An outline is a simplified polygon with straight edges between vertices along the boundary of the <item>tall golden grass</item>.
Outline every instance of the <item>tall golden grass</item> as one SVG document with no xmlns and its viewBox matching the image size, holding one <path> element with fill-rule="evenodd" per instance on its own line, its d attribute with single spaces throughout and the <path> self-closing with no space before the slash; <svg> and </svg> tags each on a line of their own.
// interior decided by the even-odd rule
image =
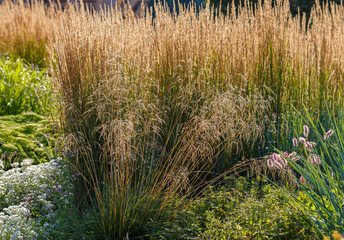
<svg viewBox="0 0 344 240">
<path fill-rule="evenodd" d="M 313 8 L 308 27 L 301 16 L 292 17 L 288 3 L 277 0 L 273 9 L 269 0 L 254 7 L 248 5 L 232 12 L 230 16 L 215 14 L 209 6 L 197 12 L 192 5 L 186 8 L 179 6 L 179 13 L 171 12 L 164 5 L 155 5 L 155 18 L 150 10 L 136 18 L 131 10 L 124 13 L 119 10 L 92 12 L 81 6 L 71 7 L 64 11 L 44 9 L 44 5 L 4 4 L 0 6 L 0 12 L 13 19 L 20 13 L 21 17 L 13 24 L 7 23 L 11 28 L 1 27 L 0 40 L 5 43 L 13 31 L 21 44 L 14 45 L 12 40 L 3 46 L 6 51 L 19 52 L 23 49 L 34 56 L 36 50 L 26 46 L 27 38 L 21 37 L 29 35 L 49 52 L 54 85 L 57 89 L 66 144 L 74 154 L 69 156 L 71 173 L 78 175 L 75 184 L 75 204 L 84 210 L 90 204 L 93 208 L 93 228 L 100 236 L 121 239 L 127 235 L 140 235 L 150 221 L 161 221 L 174 214 L 168 214 L 172 199 L 186 197 L 203 183 L 210 171 L 223 172 L 231 165 L 231 157 L 238 153 L 249 154 L 255 142 L 262 140 L 271 103 L 275 113 L 281 114 L 290 103 L 299 106 L 305 105 L 314 112 L 320 112 L 324 103 L 337 104 L 343 92 L 343 17 L 344 6 L 333 5 Z M 26 27 L 26 18 L 37 22 L 37 27 Z M 41 30 L 41 34 L 33 35 L 35 29 Z M 48 19 L 49 25 L 38 25 Z"/>
<path fill-rule="evenodd" d="M 77 153 L 69 159 L 72 173 L 80 175 L 75 182 L 75 204 L 83 208 L 89 204 L 94 207 L 95 222 L 100 224 L 92 227 L 110 238 L 123 238 L 126 233 L 138 235 L 147 227 L 147 219 L 156 222 L 166 218 L 172 200 L 180 193 L 179 199 L 188 196 L 202 185 L 209 172 L 226 150 L 238 151 L 241 145 L 253 139 L 262 138 L 261 133 L 264 128 L 264 114 L 270 103 L 257 94 L 252 94 L 248 97 L 239 90 L 228 84 L 209 83 L 206 75 L 196 77 L 182 69 L 176 72 L 174 76 L 159 76 L 157 72 L 153 74 L 145 65 L 135 64 L 137 55 L 128 58 L 132 50 L 125 45 L 120 48 L 118 38 L 122 38 L 135 47 L 136 37 L 127 35 L 132 31 L 144 31 L 146 22 L 139 23 L 138 19 L 128 17 L 123 20 L 122 13 L 112 12 L 106 14 L 94 15 L 80 8 L 72 8 L 62 16 L 62 21 L 69 23 L 58 27 L 56 31 L 56 42 L 51 53 L 57 56 L 52 59 L 55 82 L 61 96 L 62 120 L 66 136 L 66 144 Z M 153 27 L 149 30 L 155 32 Z"/>
<path fill-rule="evenodd" d="M 52 8 L 45 8 L 43 1 L 33 1 L 33 4 L 28 4 L 21 1 L 6 1 L 8 0 L 2 2 L 0 9 L 0 53 L 7 55 L 11 55 L 15 58 L 23 58 L 29 62 L 41 66 L 46 66 L 46 62 L 48 58 L 46 45 L 54 42 L 54 34 L 53 27 L 58 21 L 58 13 Z"/>
<path fill-rule="evenodd" d="M 305 25 L 306 20 L 299 15 L 293 18 L 290 12 L 288 2 L 278 0 L 273 9 L 269 0 L 263 4 L 259 3 L 254 9 L 248 5 L 233 12 L 229 15 L 213 14 L 208 7 L 197 13 L 193 6 L 181 10 L 179 14 L 171 13 L 163 6 L 155 6 L 155 18 L 149 13 L 139 18 L 134 18 L 134 13 L 128 13 L 130 17 L 125 18 L 117 11 L 95 14 L 100 22 L 99 29 L 106 29 L 102 35 L 112 36 L 104 50 L 113 56 L 120 55 L 127 61 L 131 61 L 136 68 L 145 76 L 158 78 L 164 87 L 179 78 L 186 82 L 192 74 L 201 88 L 209 83 L 240 85 L 249 92 L 251 85 L 270 87 L 273 91 L 276 101 L 276 111 L 280 111 L 282 102 L 292 101 L 295 105 L 320 103 L 329 98 L 334 99 L 342 95 L 343 37 L 343 26 L 342 22 L 343 6 L 332 4 L 323 8 L 318 4 L 312 11 L 308 25 Z M 2 50 L 30 59 L 45 56 L 45 43 L 57 42 L 55 29 L 70 23 L 71 19 L 58 20 L 64 13 L 47 8 L 39 2 L 29 6 L 21 2 L 4 1 L 0 8 L 1 14 L 0 42 L 2 43 Z M 206 76 L 208 82 L 196 80 Z M 178 78 L 173 77 L 178 71 Z"/>
</svg>

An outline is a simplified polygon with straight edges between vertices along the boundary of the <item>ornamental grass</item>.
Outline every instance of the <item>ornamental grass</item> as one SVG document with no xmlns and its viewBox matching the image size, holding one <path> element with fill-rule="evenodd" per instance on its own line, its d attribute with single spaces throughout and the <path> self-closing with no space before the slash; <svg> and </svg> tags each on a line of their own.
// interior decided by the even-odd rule
<svg viewBox="0 0 344 240">
<path fill-rule="evenodd" d="M 60 116 L 71 174 L 75 175 L 74 190 L 74 203 L 82 212 L 91 209 L 93 218 L 92 235 L 110 239 L 144 235 L 154 223 L 171 219 L 183 198 L 192 196 L 209 180 L 233 166 L 234 160 L 255 155 L 256 147 L 266 144 L 267 124 L 271 123 L 279 133 L 283 114 L 289 111 L 290 102 L 299 109 L 304 105 L 315 115 L 319 115 L 323 110 L 325 102 L 331 106 L 341 105 L 341 98 L 343 90 L 343 6 L 333 4 L 314 7 L 308 25 L 301 13 L 293 18 L 287 1 L 277 0 L 272 8 L 272 2 L 268 1 L 235 9 L 227 16 L 218 13 L 208 5 L 197 13 L 194 5 L 179 6 L 179 12 L 168 10 L 166 5 L 156 4 L 153 9 L 147 9 L 138 17 L 129 9 L 125 12 L 116 9 L 94 12 L 82 6 L 71 6 L 64 11 L 54 8 L 46 8 L 41 4 L 26 5 L 21 2 L 13 3 L 5 2 L 0 7 L 3 14 L 0 33 L 0 40 L 4 43 L 2 52 L 11 51 L 31 62 L 38 62 L 32 56 L 39 56 L 42 60 L 48 51 L 51 73 L 59 104 Z M 20 40 L 20 44 L 15 44 L 9 33 Z"/>
</svg>

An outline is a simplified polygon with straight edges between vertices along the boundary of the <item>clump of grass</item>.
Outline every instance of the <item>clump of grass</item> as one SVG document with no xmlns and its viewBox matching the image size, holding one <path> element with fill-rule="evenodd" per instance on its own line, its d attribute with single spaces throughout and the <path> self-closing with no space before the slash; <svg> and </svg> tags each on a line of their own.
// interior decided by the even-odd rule
<svg viewBox="0 0 344 240">
<path fill-rule="evenodd" d="M 82 210 L 91 208 L 93 220 L 90 228 L 95 236 L 121 239 L 126 236 L 139 236 L 146 233 L 152 223 L 164 221 L 172 217 L 181 206 L 171 206 L 171 202 L 180 202 L 200 188 L 212 167 L 226 151 L 232 152 L 239 151 L 242 144 L 249 139 L 259 139 L 264 128 L 264 113 L 269 107 L 269 102 L 253 93 L 248 97 L 240 90 L 236 90 L 226 83 L 206 83 L 209 79 L 204 75 L 195 77 L 184 69 L 176 70 L 175 77 L 161 75 L 143 74 L 146 70 L 133 60 L 127 58 L 126 52 L 116 54 L 118 39 L 125 38 L 135 42 L 138 37 L 127 38 L 127 31 L 141 31 L 144 23 L 148 31 L 154 30 L 151 26 L 136 19 L 122 18 L 122 13 L 112 12 L 101 15 L 92 15 L 81 8 L 71 8 L 63 17 L 65 21 L 70 23 L 59 28 L 57 34 L 57 42 L 54 47 L 56 58 L 53 64 L 56 82 L 60 95 L 62 111 L 61 118 L 66 136 L 66 144 L 74 155 L 69 157 L 71 173 L 76 177 L 74 185 L 74 203 Z"/>
<path fill-rule="evenodd" d="M 46 61 L 48 57 L 47 52 L 47 45 L 51 44 L 54 40 L 53 29 L 54 23 L 52 22 L 57 21 L 58 17 L 52 8 L 46 8 L 44 5 L 44 1 L 33 1 L 29 3 L 25 3 L 24 1 L 8 1 L 6 0 L 1 2 L 0 11 L 0 52 L 4 55 L 9 55 L 14 58 L 23 58 L 28 62 L 37 65 L 41 67 L 46 66 Z"/>
<path fill-rule="evenodd" d="M 52 109 L 52 91 L 50 87 L 50 80 L 46 70 L 37 70 L 20 59 L 14 60 L 8 58 L 0 59 L 0 115 L 14 115 L 29 111 L 38 113 L 39 114 L 48 114 Z"/>
<path fill-rule="evenodd" d="M 273 96 L 275 101 L 273 108 L 275 113 L 280 114 L 288 110 L 288 102 L 300 107 L 304 104 L 317 115 L 321 114 L 324 101 L 333 105 L 340 104 L 338 100 L 342 94 L 342 67 L 341 26 L 343 7 L 332 3 L 323 7 L 318 5 L 313 9 L 307 27 L 305 18 L 299 15 L 291 16 L 288 1 L 277 1 L 272 5 L 271 1 L 259 2 L 254 6 L 246 5 L 235 10 L 229 15 L 213 14 L 209 8 L 201 9 L 198 15 L 192 5 L 186 9 L 181 6 L 178 15 L 170 12 L 162 6 L 155 6 L 154 20 L 148 10 L 137 19 L 129 10 L 128 15 L 124 20 L 123 14 L 113 14 L 116 10 L 106 13 L 112 24 L 101 21 L 99 28 L 108 43 L 104 48 L 111 48 L 104 51 L 115 56 L 120 56 L 125 62 L 132 62 L 141 77 L 159 79 L 159 87 L 154 90 L 160 92 L 159 96 L 176 95 L 184 88 L 177 87 L 193 78 L 192 83 L 196 89 L 206 92 L 214 86 L 221 88 L 230 83 L 242 87 L 249 95 L 253 86 L 259 86 L 263 95 Z M 19 1 L 15 4 L 9 1 L 1 4 L 2 18 L 2 36 L 5 48 L 14 53 L 16 47 L 25 49 L 24 44 L 15 44 L 15 35 L 24 43 L 28 39 L 34 39 L 36 45 L 46 42 L 55 42 L 55 34 L 52 29 L 72 23 L 72 17 L 60 21 L 60 17 L 65 14 L 58 10 L 46 9 L 40 4 L 27 5 Z M 183 114 L 171 117 L 171 127 L 175 118 L 185 117 Z M 166 113 L 181 114 L 180 110 Z M 42 54 L 31 54 L 37 56 L 43 59 Z M 38 47 L 36 51 L 45 49 L 45 47 Z M 193 95 L 196 99 L 202 96 Z M 278 117 L 277 122 L 283 121 Z"/>
<path fill-rule="evenodd" d="M 294 152 L 284 153 L 278 154 L 274 153 L 268 161 L 268 166 L 284 174 L 289 176 L 290 181 L 301 190 L 299 196 L 295 197 L 296 203 L 300 204 L 303 209 L 308 209 L 314 226 L 326 236 L 329 236 L 333 230 L 343 232 L 342 224 L 343 220 L 343 215 L 341 210 L 343 185 L 342 186 L 343 146 L 342 140 L 343 126 L 342 114 L 341 111 L 337 115 L 331 112 L 327 112 L 329 122 L 322 124 L 321 122 L 313 120 L 310 114 L 306 111 L 307 114 L 305 119 L 310 125 L 303 125 L 302 134 L 293 139 Z M 328 129 L 329 125 L 333 129 Z"/>
<path fill-rule="evenodd" d="M 308 199 L 313 207 L 315 216 L 313 219 L 314 224 L 322 230 L 325 235 L 329 235 L 334 229 L 342 233 L 344 231 L 342 227 L 343 215 L 341 209 L 343 188 L 342 183 L 343 149 L 342 137 L 343 129 L 343 123 L 341 119 L 337 123 L 334 119 L 332 122 L 334 129 L 328 131 L 321 127 L 317 128 L 315 123 L 310 119 L 308 119 L 316 136 L 316 142 L 318 145 L 313 152 L 302 156 L 302 162 L 290 163 L 292 167 L 300 176 L 296 181 L 298 186 L 304 191 L 305 199 Z"/>
<path fill-rule="evenodd" d="M 181 90 L 175 87 L 180 82 L 188 82 L 191 75 L 195 79 L 194 83 L 205 90 L 214 85 L 220 87 L 229 83 L 241 86 L 249 93 L 252 86 L 262 87 L 261 93 L 275 97 L 274 112 L 282 113 L 290 102 L 300 108 L 304 104 L 318 114 L 323 108 L 323 102 L 327 101 L 335 105 L 342 93 L 343 66 L 341 39 L 341 33 L 343 6 L 331 3 L 322 7 L 318 4 L 313 8 L 307 27 L 305 17 L 298 15 L 294 17 L 290 13 L 288 1 L 277 0 L 273 5 L 271 1 L 259 2 L 254 6 L 247 5 L 234 10 L 227 16 L 220 14 L 213 14 L 210 8 L 201 9 L 198 14 L 193 5 L 185 8 L 180 5 L 178 14 L 171 13 L 162 6 L 155 6 L 154 19 L 148 10 L 136 19 L 130 10 L 125 20 L 122 14 L 112 14 L 117 11 L 102 13 L 112 19 L 112 25 L 102 21 L 101 28 L 106 41 L 111 42 L 111 49 L 106 50 L 114 56 L 121 56 L 126 61 L 131 62 L 140 70 L 140 74 L 160 80 L 158 92 L 173 91 L 168 94 Z M 64 13 L 52 8 L 46 8 L 40 3 L 29 5 L 22 2 L 6 1 L 0 6 L 2 26 L 0 36 L 4 51 L 26 58 L 30 62 L 38 62 L 46 57 L 46 42 L 50 47 L 56 36 L 53 29 L 72 22 L 71 18 L 59 19 Z M 111 40 L 107 36 L 115 36 Z"/>
<path fill-rule="evenodd" d="M 92 206 L 95 230 L 98 237 L 123 238 L 126 234 L 138 236 L 148 228 L 146 220 L 162 221 L 171 200 L 177 196 L 181 199 L 199 187 L 215 164 L 220 162 L 218 172 L 223 171 L 225 163 L 246 150 L 251 151 L 250 144 L 261 137 L 270 95 L 275 99 L 274 110 L 278 117 L 284 110 L 283 103 L 291 102 L 304 103 L 316 113 L 321 110 L 324 100 L 338 99 L 342 91 L 341 86 L 342 72 L 336 68 L 336 75 L 329 74 L 341 63 L 341 58 L 328 58 L 340 52 L 340 46 L 333 39 L 342 36 L 333 27 L 333 36 L 320 28 L 330 17 L 337 20 L 334 26 L 338 25 L 341 7 L 335 6 L 325 17 L 318 8 L 313 11 L 314 24 L 306 30 L 305 25 L 300 25 L 300 16 L 291 19 L 288 4 L 279 0 L 273 9 L 269 1 L 257 6 L 254 12 L 250 7 L 241 9 L 230 17 L 221 16 L 215 17 L 208 7 L 197 14 L 194 8 L 179 8 L 179 14 L 171 13 L 161 5 L 156 6 L 155 19 L 148 10 L 140 19 L 114 11 L 91 13 L 82 7 L 74 6 L 62 14 L 61 21 L 69 23 L 55 28 L 56 41 L 51 52 L 55 83 L 60 95 L 61 119 L 70 151 L 69 158 L 71 174 L 76 174 L 74 203 L 82 210 Z M 261 87 L 259 95 L 256 90 L 256 86 Z M 331 67 L 324 66 L 324 62 L 328 63 Z M 333 99 L 328 96 L 333 93 Z"/>
</svg>

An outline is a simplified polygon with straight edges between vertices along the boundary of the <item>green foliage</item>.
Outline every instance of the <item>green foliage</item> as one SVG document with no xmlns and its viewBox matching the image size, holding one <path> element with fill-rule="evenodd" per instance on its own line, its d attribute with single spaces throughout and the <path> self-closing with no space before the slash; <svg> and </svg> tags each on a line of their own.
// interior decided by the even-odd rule
<svg viewBox="0 0 344 240">
<path fill-rule="evenodd" d="M 25 158 L 31 158 L 37 163 L 48 160 L 50 158 L 55 155 L 53 148 L 55 144 L 54 138 L 50 136 L 54 133 L 48 128 L 51 123 L 46 118 L 35 113 L 23 113 L 25 114 L 2 116 L 0 116 L 0 152 L 1 158 L 9 161 L 6 165 L 7 167 L 10 162 L 16 161 L 20 161 Z"/>
<path fill-rule="evenodd" d="M 49 78 L 47 74 L 46 70 L 38 70 L 34 69 L 23 61 L 19 59 L 15 61 L 11 59 L 0 59 L 0 115 L 11 115 L 18 114 L 29 111 L 35 112 L 39 114 L 46 114 L 51 108 L 51 95 Z"/>
<path fill-rule="evenodd" d="M 262 185 L 257 181 L 250 182 L 241 177 L 234 182 L 225 184 L 219 189 L 210 188 L 205 192 L 204 197 L 197 201 L 191 203 L 190 207 L 180 215 L 178 220 L 165 228 L 165 232 L 159 235 L 169 239 L 271 239 L 317 239 L 319 237 L 306 216 L 300 213 L 300 209 L 294 205 L 286 189 L 279 187 L 274 187 L 266 182 Z"/>
<path fill-rule="evenodd" d="M 0 51 L 14 59 L 19 59 L 17 58 L 23 59 L 29 63 L 33 64 L 40 67 L 45 67 L 47 66 L 46 59 L 47 57 L 46 42 L 42 40 L 38 42 L 38 40 L 33 37 L 32 38 L 28 38 L 24 41 L 23 42 L 22 36 L 18 37 L 11 42 L 6 44 L 0 44 Z M 9 52 L 5 52 L 9 49 L 10 47 Z"/>
<path fill-rule="evenodd" d="M 336 117 L 332 112 L 327 113 L 332 117 L 331 125 L 332 125 L 334 132 L 333 136 L 329 136 L 330 132 L 326 132 L 327 128 L 323 127 L 320 123 L 313 120 L 309 114 L 307 120 L 311 129 L 314 133 L 314 138 L 317 145 L 312 152 L 300 153 L 301 160 L 296 162 L 290 160 L 289 163 L 296 172 L 296 180 L 297 184 L 304 194 L 304 198 L 298 201 L 305 208 L 313 208 L 312 219 L 315 225 L 329 236 L 334 229 L 344 234 L 343 222 L 344 224 L 344 211 L 343 213 L 344 192 L 344 122 L 340 111 Z M 315 164 L 311 157 L 314 153 L 322 164 Z M 308 201 L 303 201 L 305 199 Z"/>
</svg>

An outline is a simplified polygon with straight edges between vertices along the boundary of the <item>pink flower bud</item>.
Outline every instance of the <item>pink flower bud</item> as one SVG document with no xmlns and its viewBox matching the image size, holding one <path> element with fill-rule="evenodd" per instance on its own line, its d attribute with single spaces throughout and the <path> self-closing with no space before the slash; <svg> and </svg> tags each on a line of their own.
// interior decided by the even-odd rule
<svg viewBox="0 0 344 240">
<path fill-rule="evenodd" d="M 319 165 L 323 164 L 322 163 L 320 158 L 316 155 L 314 156 L 315 162 Z"/>
<path fill-rule="evenodd" d="M 292 142 L 294 147 L 297 147 L 298 146 L 298 142 L 296 138 L 293 138 Z"/>
<path fill-rule="evenodd" d="M 314 164 L 315 165 L 316 164 L 320 165 L 321 163 L 321 161 L 319 157 L 315 154 L 311 154 L 310 157 L 310 159 L 313 165 Z"/>
<path fill-rule="evenodd" d="M 304 183 L 305 181 L 302 175 L 300 178 L 301 183 Z"/>
<path fill-rule="evenodd" d="M 327 139 L 334 134 L 334 130 L 330 129 L 331 130 L 327 131 L 324 137 L 325 141 Z"/>
<path fill-rule="evenodd" d="M 306 143 L 306 139 L 302 137 L 299 137 L 299 142 L 304 143 Z"/>
<path fill-rule="evenodd" d="M 283 167 L 286 167 L 288 164 L 287 160 L 285 158 L 281 158 L 280 160 L 280 164 L 281 163 Z"/>
<path fill-rule="evenodd" d="M 312 151 L 312 149 L 313 145 L 309 142 L 305 142 L 305 148 L 310 151 Z"/>
<path fill-rule="evenodd" d="M 291 158 L 295 157 L 297 155 L 296 152 L 292 152 L 289 156 Z"/>
<path fill-rule="evenodd" d="M 282 170 L 283 168 L 282 164 L 280 162 L 276 161 L 274 162 L 274 166 L 278 169 Z"/>
<path fill-rule="evenodd" d="M 279 154 L 273 153 L 271 156 L 271 157 L 274 161 L 278 161 L 279 159 Z"/>
<path fill-rule="evenodd" d="M 303 132 L 305 137 L 307 138 L 309 134 L 309 127 L 307 125 L 303 125 Z"/>
<path fill-rule="evenodd" d="M 298 157 L 296 152 L 292 152 L 289 156 L 292 161 L 297 161 L 300 159 L 299 155 Z"/>
<path fill-rule="evenodd" d="M 288 165 L 288 164 L 285 158 L 283 158 L 280 154 L 276 154 L 275 157 L 276 157 L 275 164 L 277 162 L 281 164 L 282 167 L 284 167 Z"/>
<path fill-rule="evenodd" d="M 268 168 L 272 169 L 274 167 L 274 163 L 272 159 L 268 159 L 267 162 L 267 164 Z"/>
</svg>

